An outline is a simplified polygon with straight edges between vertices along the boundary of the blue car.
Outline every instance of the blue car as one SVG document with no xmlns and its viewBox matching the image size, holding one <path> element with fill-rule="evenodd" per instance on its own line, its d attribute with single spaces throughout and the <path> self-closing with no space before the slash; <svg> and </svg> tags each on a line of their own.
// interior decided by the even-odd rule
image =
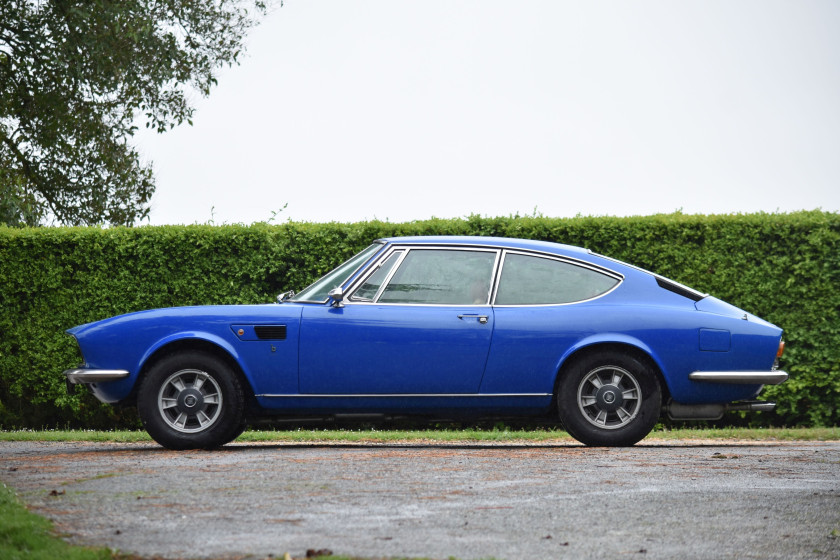
<svg viewBox="0 0 840 560">
<path fill-rule="evenodd" d="M 300 419 L 360 414 L 445 418 L 558 417 L 567 431 L 584 445 L 629 446 L 646 437 L 663 413 L 675 419 L 718 419 L 728 410 L 773 410 L 775 403 L 754 400 L 765 385 L 784 382 L 788 375 L 776 368 L 783 349 L 782 330 L 743 310 L 655 274 L 581 248 L 539 241 L 480 237 L 409 237 L 380 239 L 301 292 L 281 294 L 276 304 L 185 307 L 137 312 L 71 328 L 83 355 L 84 365 L 64 372 L 69 385 L 83 383 L 104 403 L 135 404 L 145 428 L 158 443 L 170 449 L 215 448 L 236 438 L 250 419 L 272 415 Z"/>
</svg>

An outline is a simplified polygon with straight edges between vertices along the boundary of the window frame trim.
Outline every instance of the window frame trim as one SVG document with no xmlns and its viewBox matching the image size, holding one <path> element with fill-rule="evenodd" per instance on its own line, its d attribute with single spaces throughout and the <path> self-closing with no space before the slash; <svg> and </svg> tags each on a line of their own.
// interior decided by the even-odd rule
<svg viewBox="0 0 840 560">
<path fill-rule="evenodd" d="M 364 275 L 360 275 L 358 282 L 354 282 L 348 289 L 349 295 L 345 299 L 346 302 L 365 304 L 376 304 L 384 289 L 389 283 L 396 272 L 408 254 L 408 250 L 398 247 L 392 247 L 381 256 L 370 268 Z M 361 299 L 354 299 L 356 294 L 373 275 L 397 252 L 401 252 L 393 266 L 381 283 L 372 299 L 365 298 Z"/>
<path fill-rule="evenodd" d="M 381 246 L 366 259 L 359 264 L 352 272 L 336 286 L 340 287 L 349 281 L 355 282 L 361 272 L 371 265 L 370 263 L 379 259 L 378 255 L 387 244 L 381 240 L 376 240 L 360 251 L 344 261 L 340 263 L 335 267 L 305 287 L 297 294 L 286 300 L 291 303 L 302 304 L 326 304 L 330 299 L 329 297 L 319 300 L 314 300 L 294 299 L 298 296 L 336 270 L 363 252 L 378 244 Z"/>
<path fill-rule="evenodd" d="M 361 305 L 378 305 L 424 307 L 487 307 L 492 306 L 492 301 L 495 294 L 495 279 L 497 278 L 504 248 L 495 246 L 471 245 L 443 245 L 432 243 L 428 244 L 396 244 L 392 246 L 379 257 L 366 274 L 358 276 L 348 287 L 347 291 L 349 295 L 345 297 L 344 304 Z M 495 257 L 490 276 L 491 288 L 488 292 L 488 297 L 484 303 L 476 304 L 422 303 L 379 302 L 382 293 L 405 260 L 410 252 L 415 250 L 419 251 L 432 250 L 457 251 L 462 252 L 466 251 L 494 253 Z M 356 292 L 393 253 L 399 251 L 404 251 L 378 290 L 374 301 L 352 300 Z"/>
<path fill-rule="evenodd" d="M 613 292 L 623 283 L 625 276 L 613 270 L 590 263 L 576 259 L 544 252 L 518 249 L 503 249 L 501 260 L 494 279 L 491 304 L 494 308 L 549 307 L 575 305 L 599 299 Z M 599 273 L 617 280 L 616 284 L 606 291 L 590 298 L 560 303 L 541 303 L 497 304 L 496 301 L 506 258 L 508 254 L 516 254 L 530 257 L 543 258 L 586 269 Z"/>
<path fill-rule="evenodd" d="M 604 297 L 617 289 L 625 281 L 625 275 L 605 267 L 575 258 L 537 250 L 511 248 L 500 246 L 467 244 L 443 245 L 436 243 L 420 243 L 416 244 L 393 244 L 375 258 L 373 263 L 368 263 L 368 270 L 363 274 L 357 274 L 346 288 L 347 295 L 344 300 L 345 305 L 376 305 L 422 307 L 479 307 L 524 308 L 568 306 L 592 301 Z M 497 253 L 491 278 L 491 290 L 488 302 L 480 304 L 444 304 L 379 302 L 378 299 L 411 250 L 425 250 L 480 251 Z M 562 303 L 526 304 L 497 304 L 496 299 L 501 280 L 505 259 L 508 254 L 515 254 L 552 260 L 590 270 L 618 280 L 612 288 L 591 298 Z M 364 283 L 393 253 L 402 250 L 402 254 L 378 290 L 374 301 L 353 300 L 355 293 Z"/>
</svg>

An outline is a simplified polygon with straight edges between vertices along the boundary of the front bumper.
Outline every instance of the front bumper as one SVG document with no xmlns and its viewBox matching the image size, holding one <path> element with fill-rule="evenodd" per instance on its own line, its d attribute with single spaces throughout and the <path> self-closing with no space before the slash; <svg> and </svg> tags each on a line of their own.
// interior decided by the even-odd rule
<svg viewBox="0 0 840 560">
<path fill-rule="evenodd" d="M 689 374 L 689 379 L 700 382 L 731 384 L 775 385 L 786 381 L 789 377 L 787 373 L 782 371 L 745 371 L 723 372 L 702 372 L 699 371 Z"/>
<path fill-rule="evenodd" d="M 74 368 L 63 371 L 69 385 L 95 383 L 109 381 L 113 381 L 123 379 L 129 376 L 129 371 L 124 370 L 94 369 Z"/>
</svg>

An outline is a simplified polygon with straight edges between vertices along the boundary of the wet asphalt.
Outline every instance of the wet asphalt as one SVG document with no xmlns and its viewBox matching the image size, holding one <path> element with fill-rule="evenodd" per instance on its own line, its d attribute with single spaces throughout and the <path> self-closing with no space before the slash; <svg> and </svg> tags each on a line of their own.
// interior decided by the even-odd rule
<svg viewBox="0 0 840 560">
<path fill-rule="evenodd" d="M 232 558 L 305 557 L 307 549 L 368 558 L 405 557 L 477 559 L 632 558 L 840 559 L 840 442 L 701 442 L 681 441 L 622 448 L 588 448 L 570 443 L 528 445 L 386 444 L 357 445 L 307 444 L 233 444 L 216 451 L 171 452 L 152 444 L 0 442 L 0 481 L 13 488 L 30 509 L 53 520 L 69 542 L 110 547 L 127 553 L 168 558 Z"/>
</svg>

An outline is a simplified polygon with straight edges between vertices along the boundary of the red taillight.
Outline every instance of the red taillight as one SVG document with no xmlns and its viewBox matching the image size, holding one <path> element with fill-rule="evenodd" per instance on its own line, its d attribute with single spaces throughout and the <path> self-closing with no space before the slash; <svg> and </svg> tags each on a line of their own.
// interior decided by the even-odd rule
<svg viewBox="0 0 840 560">
<path fill-rule="evenodd" d="M 777 352 L 777 358 L 779 358 L 783 355 L 785 347 L 785 342 L 782 340 L 780 340 L 779 345 Z"/>
</svg>

